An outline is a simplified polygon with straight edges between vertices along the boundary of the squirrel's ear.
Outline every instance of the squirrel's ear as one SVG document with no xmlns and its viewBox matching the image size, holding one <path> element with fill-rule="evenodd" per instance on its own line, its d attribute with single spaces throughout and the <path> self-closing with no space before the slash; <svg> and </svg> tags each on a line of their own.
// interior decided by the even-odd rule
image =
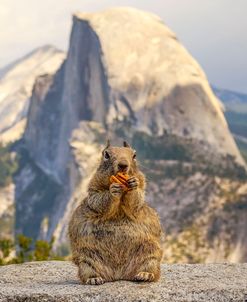
<svg viewBox="0 0 247 302">
<path fill-rule="evenodd" d="M 129 148 L 130 148 L 130 145 L 125 141 L 123 141 L 123 146 Z"/>
<path fill-rule="evenodd" d="M 107 139 L 106 144 L 103 150 L 102 149 L 102 154 L 104 154 L 104 151 L 108 148 L 110 147 L 110 141 L 111 140 Z"/>
<path fill-rule="evenodd" d="M 110 147 L 110 140 L 108 139 L 106 143 L 106 145 L 105 149 L 108 149 L 106 148 Z"/>
</svg>

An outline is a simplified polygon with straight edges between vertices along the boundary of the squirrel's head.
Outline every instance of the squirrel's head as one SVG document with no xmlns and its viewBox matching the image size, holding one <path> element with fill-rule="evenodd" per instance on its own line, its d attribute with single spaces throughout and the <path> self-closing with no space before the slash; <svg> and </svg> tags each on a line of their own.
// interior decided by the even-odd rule
<svg viewBox="0 0 247 302">
<path fill-rule="evenodd" d="M 128 143 L 124 141 L 123 143 L 123 147 L 116 147 L 110 146 L 110 142 L 108 141 L 106 146 L 102 152 L 102 154 L 100 166 L 100 170 L 105 172 L 110 175 L 114 175 L 118 173 L 118 172 L 122 172 L 126 173 L 130 175 L 134 174 L 137 169 L 136 151 L 130 147 Z"/>
</svg>

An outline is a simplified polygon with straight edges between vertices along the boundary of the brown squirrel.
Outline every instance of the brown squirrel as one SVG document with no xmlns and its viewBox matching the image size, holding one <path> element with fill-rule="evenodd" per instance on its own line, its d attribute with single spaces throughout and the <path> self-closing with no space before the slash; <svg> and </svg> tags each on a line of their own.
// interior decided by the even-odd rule
<svg viewBox="0 0 247 302">
<path fill-rule="evenodd" d="M 124 147 L 111 147 L 109 141 L 102 153 L 102 157 L 96 172 L 89 183 L 87 196 L 75 210 L 69 223 L 69 235 L 72 251 L 72 257 L 73 261 L 78 267 L 78 274 L 80 279 L 83 284 L 102 284 L 108 281 L 120 280 L 143 281 L 158 281 L 160 274 L 160 265 L 162 257 L 161 238 L 162 232 L 158 215 L 155 210 L 148 206 L 144 199 L 145 191 L 145 176 L 140 172 L 136 158 L 136 152 L 124 141 Z M 124 190 L 123 185 L 119 183 L 110 183 L 110 177 L 117 174 L 119 172 L 127 173 L 129 176 L 127 182 L 129 190 Z"/>
</svg>

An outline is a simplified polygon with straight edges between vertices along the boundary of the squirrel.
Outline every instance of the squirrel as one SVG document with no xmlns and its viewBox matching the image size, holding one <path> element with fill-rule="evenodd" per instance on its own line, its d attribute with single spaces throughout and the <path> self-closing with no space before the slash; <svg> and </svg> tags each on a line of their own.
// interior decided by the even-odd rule
<svg viewBox="0 0 247 302">
<path fill-rule="evenodd" d="M 160 266 L 163 254 L 161 243 L 162 230 L 157 212 L 145 202 L 145 187 L 146 183 L 144 174 L 139 170 L 135 152 L 125 140 L 122 147 L 111 146 L 109 140 L 103 151 L 99 165 L 95 173 L 89 183 L 87 195 L 81 203 L 75 210 L 70 220 L 68 230 L 72 254 L 72 260 L 78 267 L 78 275 L 82 284 L 96 285 L 118 280 L 141 281 L 158 281 L 160 277 Z M 129 176 L 127 182 L 129 190 L 124 190 L 123 185 L 119 183 L 110 183 L 110 177 L 117 174 L 119 172 L 127 173 Z"/>
</svg>

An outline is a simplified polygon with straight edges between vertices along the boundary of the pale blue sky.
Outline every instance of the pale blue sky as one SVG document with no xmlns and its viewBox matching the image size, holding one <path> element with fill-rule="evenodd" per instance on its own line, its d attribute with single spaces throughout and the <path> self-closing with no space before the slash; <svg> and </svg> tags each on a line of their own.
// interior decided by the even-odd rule
<svg viewBox="0 0 247 302">
<path fill-rule="evenodd" d="M 38 47 L 47 44 L 53 44 L 62 49 L 67 49 L 71 22 L 71 14 L 75 11 L 92 11 L 105 9 L 114 6 L 130 6 L 157 13 L 164 21 L 177 35 L 180 40 L 200 63 L 207 75 L 210 82 L 220 87 L 247 92 L 247 0 L 131 0 L 100 0 L 96 1 L 78 0 L 0 0 L 0 67 Z"/>
</svg>

